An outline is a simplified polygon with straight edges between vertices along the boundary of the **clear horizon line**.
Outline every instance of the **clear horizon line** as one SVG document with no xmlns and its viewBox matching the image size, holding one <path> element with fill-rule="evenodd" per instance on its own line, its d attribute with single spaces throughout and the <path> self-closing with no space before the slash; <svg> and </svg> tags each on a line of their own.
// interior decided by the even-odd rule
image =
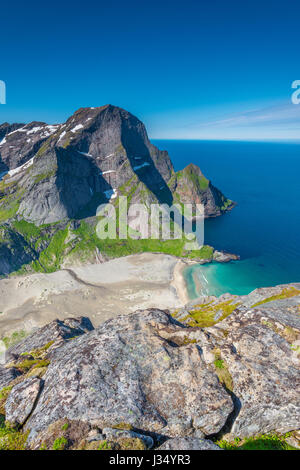
<svg viewBox="0 0 300 470">
<path fill-rule="evenodd" d="M 154 140 L 158 141 L 158 140 L 181 141 L 208 141 L 217 142 L 215 141 L 222 142 L 243 142 L 264 143 L 262 142 L 269 143 L 300 143 L 300 137 L 298 138 L 280 139 L 281 138 L 267 139 L 251 139 L 236 138 L 236 139 L 232 138 L 228 139 L 222 138 L 181 138 L 159 137 L 149 137 L 150 140 Z"/>
</svg>

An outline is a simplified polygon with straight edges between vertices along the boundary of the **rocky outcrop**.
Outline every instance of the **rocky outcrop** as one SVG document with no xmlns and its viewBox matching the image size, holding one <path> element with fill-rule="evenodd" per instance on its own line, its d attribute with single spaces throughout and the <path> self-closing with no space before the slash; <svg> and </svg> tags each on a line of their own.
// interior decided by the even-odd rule
<svg viewBox="0 0 300 470">
<path fill-rule="evenodd" d="M 299 387 L 299 347 L 300 331 L 299 308 L 300 302 L 299 285 L 276 287 L 277 294 L 271 289 L 264 289 L 264 299 L 249 307 L 245 307 L 246 297 L 235 297 L 235 305 L 221 299 L 218 307 L 223 310 L 223 315 L 215 325 L 202 328 L 188 325 L 191 320 L 182 318 L 180 323 L 166 312 L 152 309 L 109 320 L 93 331 L 86 319 L 70 320 L 60 326 L 59 335 L 55 322 L 36 332 L 9 352 L 7 367 L 19 369 L 24 374 L 16 379 L 6 401 L 5 410 L 7 420 L 23 426 L 24 432 L 30 431 L 28 442 L 32 448 L 38 448 L 65 419 L 67 423 L 80 423 L 81 433 L 76 445 L 98 447 L 127 438 L 147 448 L 163 445 L 162 449 L 198 449 L 214 448 L 208 438 L 227 436 L 243 438 L 268 433 L 286 433 L 298 429 L 300 416 Z M 54 341 L 44 349 L 43 358 L 48 360 L 42 378 L 30 377 L 30 365 L 20 364 L 21 351 L 31 355 L 32 366 L 37 368 L 37 357 L 41 355 L 42 342 Z M 217 301 L 212 299 L 202 306 L 194 304 L 199 319 L 201 315 L 207 319 L 208 304 L 216 305 Z M 195 311 L 187 305 L 191 316 Z M 248 298 L 257 298 L 255 293 Z"/>
<path fill-rule="evenodd" d="M 108 321 L 91 333 L 68 343 L 53 354 L 47 373 L 44 377 L 45 383 L 40 399 L 26 426 L 31 430 L 31 438 L 60 418 L 77 419 L 101 428 L 126 422 L 136 428 L 168 435 L 187 435 L 196 429 L 206 434 L 213 434 L 222 428 L 233 407 L 231 398 L 218 382 L 217 376 L 203 365 L 198 348 L 192 344 L 180 347 L 160 334 L 160 330 L 175 334 L 182 327 L 177 327 L 165 312 L 153 310 L 133 314 Z"/>
<path fill-rule="evenodd" d="M 240 256 L 235 254 L 222 251 L 215 250 L 213 254 L 213 260 L 222 263 L 226 263 L 232 261 L 240 260 Z"/>
<path fill-rule="evenodd" d="M 205 327 L 210 337 L 206 346 L 202 345 L 203 353 L 207 363 L 217 365 L 217 372 L 232 395 L 235 405 L 235 413 L 232 419 L 231 433 L 238 437 L 250 436 L 274 431 L 284 433 L 297 428 L 300 416 L 299 388 L 299 362 L 300 328 L 299 310 L 300 300 L 300 284 L 291 284 L 269 288 L 257 289 L 247 296 L 234 296 L 226 294 L 218 298 L 212 297 L 203 297 L 193 301 L 175 313 L 176 319 L 192 327 Z"/>
<path fill-rule="evenodd" d="M 17 369 L 13 367 L 11 368 L 0 367 L 0 390 L 4 388 L 8 385 L 15 379 L 22 374 L 21 373 L 18 369 Z"/>
<path fill-rule="evenodd" d="M 222 450 L 215 444 L 209 440 L 200 439 L 196 438 L 189 437 L 187 438 L 175 438 L 167 440 L 164 444 L 159 447 L 158 450 L 189 450 L 187 451 L 196 450 Z"/>
<path fill-rule="evenodd" d="M 230 210 L 234 207 L 235 203 L 227 198 L 216 188 L 212 184 L 203 174 L 198 166 L 190 163 L 187 167 L 173 175 L 169 183 L 171 189 L 175 199 L 186 204 L 200 204 L 204 206 L 205 210 L 205 217 L 215 217 L 220 215 L 226 211 Z"/>
<path fill-rule="evenodd" d="M 0 276 L 7 275 L 13 270 L 17 270 L 23 265 L 28 263 L 37 258 L 37 253 L 24 238 L 22 235 L 7 225 L 2 225 L 4 226 L 0 226 Z"/>
<path fill-rule="evenodd" d="M 2 171 L 14 170 L 24 164 L 34 156 L 38 151 L 42 144 L 46 140 L 59 129 L 60 125 L 48 125 L 46 123 L 34 121 L 28 124 L 11 124 L 5 123 L 0 126 L 0 175 Z"/>
<path fill-rule="evenodd" d="M 279 300 L 287 300 L 290 307 L 298 304 L 298 297 L 300 294 L 300 283 L 293 283 L 264 288 L 259 288 L 246 295 L 239 296 L 226 293 L 218 297 L 205 295 L 190 301 L 183 307 L 171 312 L 177 320 L 189 326 L 207 327 L 212 326 L 224 319 L 236 310 L 247 309 L 256 307 L 263 305 L 267 307 L 270 316 L 273 310 L 271 307 L 277 304 L 273 303 Z M 297 319 L 289 315 L 288 320 L 292 325 Z M 276 312 L 277 316 L 285 314 L 280 307 Z"/>
<path fill-rule="evenodd" d="M 6 402 L 5 410 L 6 414 L 6 419 L 10 426 L 18 427 L 24 425 L 26 420 L 29 416 L 32 411 L 37 400 L 42 387 L 43 381 L 37 377 L 34 377 L 26 379 L 22 382 L 18 384 L 12 389 Z"/>
<path fill-rule="evenodd" d="M 236 416 L 231 431 L 233 435 L 240 437 L 249 436 L 276 431 L 283 434 L 298 427 L 300 418 L 300 409 L 299 350 L 297 345 L 300 339 L 299 297 L 295 306 L 288 300 L 281 300 L 275 305 L 235 312 L 217 326 L 222 332 L 226 331 L 226 341 L 219 340 L 217 346 L 221 351 L 220 355 L 227 368 L 232 380 L 232 392 L 236 398 Z"/>
<path fill-rule="evenodd" d="M 88 318 L 84 317 L 79 317 L 77 318 L 70 318 L 63 321 L 57 320 L 54 321 L 44 327 L 37 330 L 21 342 L 9 348 L 6 353 L 6 360 L 7 362 L 15 360 L 21 357 L 21 356 L 34 350 L 39 350 L 47 345 L 51 346 L 51 351 L 62 345 L 67 341 L 82 335 L 94 329 L 92 324 Z"/>
</svg>

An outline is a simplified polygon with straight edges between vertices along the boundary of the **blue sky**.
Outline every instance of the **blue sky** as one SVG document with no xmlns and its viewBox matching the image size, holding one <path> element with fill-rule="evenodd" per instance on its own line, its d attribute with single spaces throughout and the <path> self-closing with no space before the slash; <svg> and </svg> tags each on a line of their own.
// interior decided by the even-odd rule
<svg viewBox="0 0 300 470">
<path fill-rule="evenodd" d="M 0 122 L 43 120 L 51 123 L 63 121 L 78 108 L 84 106 L 99 106 L 110 103 L 126 108 L 144 121 L 152 138 L 238 139 L 255 140 L 300 138 L 300 105 L 291 104 L 292 82 L 300 78 L 299 61 L 300 1 L 253 1 L 214 0 L 156 1 L 146 2 L 129 0 L 109 2 L 74 1 L 70 2 L 53 0 L 49 3 L 16 1 L 0 5 L 1 22 L 0 39 L 1 48 L 0 79 L 7 83 L 7 105 L 0 105 Z"/>
</svg>

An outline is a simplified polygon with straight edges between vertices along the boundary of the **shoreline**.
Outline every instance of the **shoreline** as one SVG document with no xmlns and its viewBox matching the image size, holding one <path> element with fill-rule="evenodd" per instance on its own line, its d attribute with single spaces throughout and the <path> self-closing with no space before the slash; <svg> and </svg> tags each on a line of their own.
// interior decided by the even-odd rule
<svg viewBox="0 0 300 470">
<path fill-rule="evenodd" d="M 179 299 L 183 306 L 189 302 L 190 300 L 185 279 L 183 273 L 184 269 L 189 265 L 186 262 L 181 259 L 179 259 L 175 265 L 173 272 L 173 279 L 171 283 L 171 287 L 172 286 L 175 288 L 178 299 Z"/>
<path fill-rule="evenodd" d="M 127 314 L 139 310 L 156 307 L 165 310 L 170 310 L 183 307 L 195 297 L 189 295 L 187 282 L 183 271 L 194 264 L 202 264 L 195 260 L 187 260 L 171 255 L 155 253 L 143 253 L 118 258 L 98 264 L 92 264 L 62 269 L 53 273 L 35 273 L 0 280 L 0 338 L 16 330 L 29 330 L 33 328 L 40 327 L 55 319 L 63 320 L 69 317 L 87 314 L 96 326 L 111 318 L 121 314 Z M 197 296 L 206 295 L 204 284 L 195 282 L 197 286 Z"/>
<path fill-rule="evenodd" d="M 0 280 L 0 337 L 20 329 L 28 330 L 42 326 L 56 318 L 63 320 L 71 316 L 80 316 L 85 313 L 96 326 L 115 316 L 149 308 L 158 308 L 164 310 L 170 310 L 183 307 L 195 297 L 189 295 L 187 280 L 183 271 L 195 264 L 201 264 L 194 260 L 186 260 L 172 255 L 148 253 L 142 253 L 114 259 L 100 264 L 93 264 L 63 269 L 54 273 L 38 273 L 7 279 Z M 205 291 L 205 283 L 197 277 L 194 281 L 197 296 L 208 295 Z"/>
</svg>

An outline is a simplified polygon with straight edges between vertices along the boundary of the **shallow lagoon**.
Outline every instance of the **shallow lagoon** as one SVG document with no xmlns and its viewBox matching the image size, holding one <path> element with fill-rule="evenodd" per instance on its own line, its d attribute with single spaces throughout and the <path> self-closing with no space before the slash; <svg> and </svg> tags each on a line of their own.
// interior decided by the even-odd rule
<svg viewBox="0 0 300 470">
<path fill-rule="evenodd" d="M 180 169 L 192 162 L 200 166 L 203 172 L 224 194 L 238 203 L 233 211 L 221 217 L 207 220 L 205 226 L 205 243 L 241 255 L 241 261 L 227 264 L 214 263 L 207 265 L 194 265 L 186 270 L 185 274 L 191 298 L 198 295 L 200 287 L 205 294 L 220 295 L 225 292 L 236 294 L 246 294 L 257 287 L 268 286 L 291 282 L 300 282 L 300 144 L 208 141 L 155 141 L 159 148 L 168 150 L 176 170 Z"/>
</svg>

